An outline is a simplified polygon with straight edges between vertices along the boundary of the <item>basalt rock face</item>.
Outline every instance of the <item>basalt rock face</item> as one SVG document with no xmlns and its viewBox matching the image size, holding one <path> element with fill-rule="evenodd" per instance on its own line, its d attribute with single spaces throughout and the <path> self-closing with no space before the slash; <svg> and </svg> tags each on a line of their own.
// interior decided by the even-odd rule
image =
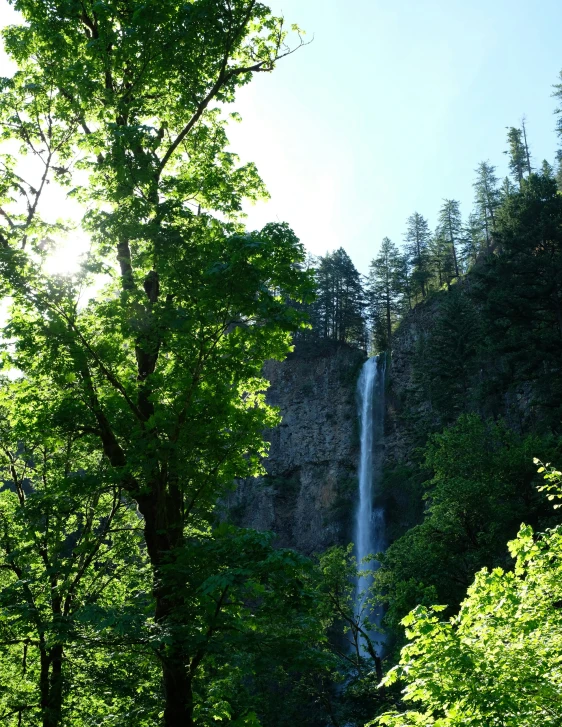
<svg viewBox="0 0 562 727">
<path fill-rule="evenodd" d="M 461 414 L 473 412 L 485 419 L 501 419 L 514 431 L 523 434 L 541 426 L 542 413 L 536 405 L 534 392 L 531 383 L 513 381 L 507 371 L 509 366 L 501 357 L 486 353 L 484 347 L 475 346 L 468 359 L 462 375 L 464 394 L 456 409 L 444 414 L 434 400 L 437 389 L 443 384 L 446 361 L 434 360 L 428 350 L 428 344 L 434 334 L 435 328 L 446 314 L 447 304 L 453 294 L 442 291 L 419 304 L 405 316 L 395 334 L 387 390 L 387 412 L 385 438 L 385 465 L 410 464 L 416 449 L 425 445 L 429 434 L 452 425 Z M 470 298 L 470 281 L 461 281 L 455 286 L 456 295 L 474 305 Z M 460 331 L 460 336 L 470 339 L 474 331 Z M 455 351 L 458 347 L 452 335 L 449 347 Z M 475 307 L 475 315 L 480 317 L 480 311 Z"/>
<path fill-rule="evenodd" d="M 333 544 L 348 542 L 350 538 L 351 520 L 356 500 L 359 445 L 356 392 L 356 383 L 360 368 L 365 359 L 365 353 L 352 347 L 326 342 L 323 346 L 297 344 L 295 351 L 285 362 L 270 361 L 265 365 L 264 375 L 272 383 L 267 395 L 268 402 L 280 408 L 282 424 L 267 434 L 270 445 L 269 457 L 264 461 L 267 476 L 240 481 L 226 503 L 232 519 L 239 525 L 275 532 L 277 546 L 294 548 L 307 555 L 321 551 Z"/>
<path fill-rule="evenodd" d="M 420 354 L 420 345 L 432 330 L 439 312 L 438 302 L 433 298 L 409 312 L 395 333 L 391 361 L 387 376 L 385 441 L 385 465 L 390 466 L 400 463 L 408 463 L 411 459 L 414 449 L 421 445 L 419 428 L 415 425 L 421 420 L 428 423 L 431 429 L 432 420 L 431 403 L 422 393 L 416 375 L 415 363 Z"/>
</svg>

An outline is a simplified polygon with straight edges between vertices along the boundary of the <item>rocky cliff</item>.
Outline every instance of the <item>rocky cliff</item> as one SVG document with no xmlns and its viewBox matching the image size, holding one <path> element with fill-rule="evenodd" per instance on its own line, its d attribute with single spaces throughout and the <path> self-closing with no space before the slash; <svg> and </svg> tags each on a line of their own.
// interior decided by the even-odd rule
<svg viewBox="0 0 562 727">
<path fill-rule="evenodd" d="M 420 430 L 419 422 L 424 422 L 430 431 L 434 422 L 431 403 L 422 390 L 416 371 L 415 362 L 422 355 L 423 346 L 435 324 L 439 309 L 438 301 L 433 298 L 421 305 L 416 306 L 403 320 L 395 333 L 391 360 L 387 378 L 385 445 L 385 466 L 408 463 L 416 447 L 423 443 L 425 438 Z"/>
<path fill-rule="evenodd" d="M 540 427 L 544 415 L 535 403 L 536 396 L 530 381 L 516 380 L 512 363 L 488 350 L 485 339 L 486 335 L 479 308 L 472 299 L 469 279 L 458 283 L 449 292 L 441 291 L 418 305 L 406 315 L 395 333 L 387 392 L 386 465 L 410 463 L 417 447 L 424 446 L 430 433 L 452 425 L 462 413 L 475 412 L 484 419 L 502 419 L 514 432 L 525 433 Z"/>
<path fill-rule="evenodd" d="M 266 364 L 264 374 L 271 383 L 267 398 L 270 403 L 280 408 L 282 424 L 266 436 L 270 442 L 269 457 L 264 461 L 267 476 L 240 481 L 227 502 L 232 518 L 240 525 L 276 532 L 279 547 L 293 547 L 305 554 L 319 552 L 333 544 L 348 542 L 350 538 L 351 522 L 357 494 L 357 468 L 359 453 L 356 384 L 360 368 L 365 359 L 365 353 L 352 347 L 327 342 L 321 346 L 297 345 L 294 353 L 284 362 L 271 361 Z"/>
</svg>

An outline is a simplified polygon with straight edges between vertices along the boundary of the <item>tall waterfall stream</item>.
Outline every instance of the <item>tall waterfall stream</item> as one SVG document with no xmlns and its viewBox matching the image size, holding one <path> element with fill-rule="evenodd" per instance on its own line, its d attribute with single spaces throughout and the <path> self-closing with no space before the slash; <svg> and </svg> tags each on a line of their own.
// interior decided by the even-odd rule
<svg viewBox="0 0 562 727">
<path fill-rule="evenodd" d="M 373 506 L 381 476 L 384 430 L 385 358 L 376 356 L 368 359 L 363 366 L 358 383 L 358 401 L 360 425 L 359 502 L 356 517 L 354 537 L 358 567 L 366 569 L 376 569 L 377 565 L 376 561 L 361 563 L 362 559 L 371 554 L 383 551 L 385 547 L 385 523 L 383 508 Z M 365 575 L 357 578 L 355 608 L 357 614 L 361 614 L 366 607 L 366 589 L 371 585 L 372 577 Z M 371 622 L 378 626 L 382 617 L 382 612 L 369 614 Z M 373 634 L 373 641 L 379 643 L 378 651 L 383 638 L 379 634 Z M 366 654 L 365 644 L 361 643 L 361 651 Z"/>
</svg>

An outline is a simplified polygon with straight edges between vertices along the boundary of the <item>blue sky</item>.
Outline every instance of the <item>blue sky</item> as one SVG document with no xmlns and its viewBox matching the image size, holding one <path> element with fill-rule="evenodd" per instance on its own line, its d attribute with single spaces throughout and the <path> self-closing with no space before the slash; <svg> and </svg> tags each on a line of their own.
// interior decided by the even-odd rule
<svg viewBox="0 0 562 727">
<path fill-rule="evenodd" d="M 400 244 L 408 215 L 417 210 L 428 218 L 433 228 L 441 201 L 446 197 L 460 200 L 464 217 L 471 211 L 473 170 L 480 161 L 490 159 L 502 176 L 506 174 L 506 126 L 517 125 L 525 114 L 534 162 L 553 158 L 557 144 L 552 89 L 562 67 L 560 32 L 562 28 L 562 4 L 561 0 L 354 0 L 271 0 L 271 9 L 303 27 L 312 43 L 281 63 L 273 74 L 262 74 L 240 92 L 235 108 L 244 119 L 230 129 L 231 146 L 246 161 L 256 162 L 273 198 L 248 209 L 248 223 L 253 229 L 274 220 L 288 221 L 313 255 L 343 246 L 363 273 L 385 235 Z M 5 0 L 0 0 L 0 26 L 16 18 Z M 8 70 L 0 55 L 0 66 Z"/>
<path fill-rule="evenodd" d="M 463 0 L 273 0 L 270 7 L 305 29 L 314 42 L 280 64 L 273 74 L 260 76 L 240 93 L 236 106 L 244 121 L 230 131 L 232 146 L 245 160 L 255 160 L 272 196 L 272 201 L 249 209 L 249 224 L 256 227 L 269 220 L 287 220 L 311 252 L 318 255 L 342 245 L 363 273 L 384 235 L 401 242 L 407 216 L 417 210 L 434 224 L 443 197 L 459 199 L 464 216 L 471 211 L 473 170 L 481 160 L 490 159 L 503 177 L 506 173 L 506 126 L 517 125 L 525 114 L 533 161 L 552 160 L 558 143 L 554 132 L 556 100 L 550 97 L 562 66 L 560 47 L 562 4 L 559 0 Z"/>
</svg>

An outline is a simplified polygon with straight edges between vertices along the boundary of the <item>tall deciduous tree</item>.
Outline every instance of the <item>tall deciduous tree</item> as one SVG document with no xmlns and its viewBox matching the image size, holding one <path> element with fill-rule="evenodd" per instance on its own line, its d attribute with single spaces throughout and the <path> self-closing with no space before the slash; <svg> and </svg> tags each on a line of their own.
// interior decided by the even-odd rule
<svg viewBox="0 0 562 727">
<path fill-rule="evenodd" d="M 201 665 L 200 651 L 183 624 L 185 604 L 193 598 L 190 581 L 178 581 L 176 569 L 190 547 L 188 533 L 203 529 L 218 495 L 235 476 L 256 473 L 264 450 L 261 431 L 277 419 L 263 401 L 262 361 L 285 355 L 302 316 L 286 304 L 287 298 L 304 299 L 310 292 L 310 276 L 298 269 L 305 253 L 285 224 L 268 225 L 261 232 L 247 233 L 240 222 L 241 200 L 265 194 L 254 165 L 240 165 L 228 147 L 219 105 L 233 101 L 237 89 L 290 53 L 283 22 L 256 0 L 199 0 L 179 5 L 175 0 L 117 2 L 17 0 L 26 23 L 4 30 L 5 48 L 18 67 L 12 78 L 3 79 L 0 118 L 3 139 L 20 144 L 35 163 L 36 178 L 24 174 L 8 151 L 2 156 L 0 254 L 3 289 L 15 301 L 6 334 L 17 341 L 10 362 L 32 381 L 53 388 L 51 418 L 70 414 L 75 431 L 90 432 L 107 467 L 107 478 L 136 502 L 143 519 L 146 550 L 153 572 L 155 610 L 165 701 L 163 720 L 166 727 L 185 727 L 194 724 L 194 680 Z M 89 207 L 82 226 L 91 234 L 93 247 L 81 280 L 75 282 L 45 277 L 39 264 L 53 227 L 41 217 L 44 188 L 58 183 Z M 104 294 L 79 306 L 80 290 L 101 270 L 111 279 Z"/>
<path fill-rule="evenodd" d="M 153 679 L 158 667 L 149 646 L 149 633 L 143 611 L 151 607 L 150 578 L 142 541 L 142 525 L 121 484 L 111 477 L 111 467 L 92 443 L 92 434 L 76 428 L 71 418 L 61 416 L 57 422 L 52 421 L 52 388 L 42 393 L 28 378 L 3 386 L 0 413 L 0 469 L 3 485 L 0 495 L 0 685 L 0 715 L 20 725 L 40 724 L 44 727 L 54 727 L 74 721 L 84 706 L 84 695 L 71 687 L 86 682 L 91 716 L 102 721 L 109 711 L 107 701 L 122 714 L 133 711 L 136 703 L 145 703 L 137 714 L 138 724 L 145 724 L 141 714 L 151 715 L 146 700 L 146 680 Z M 88 664 L 112 670 L 127 682 L 106 701 L 102 684 Z M 152 718 L 157 713 L 152 702 Z"/>
<path fill-rule="evenodd" d="M 521 522 L 525 517 L 533 526 L 544 527 L 552 523 L 552 514 L 547 500 L 536 491 L 537 477 L 533 461 L 533 452 L 548 458 L 556 456 L 560 448 L 555 438 L 542 438 L 536 435 L 521 437 L 511 430 L 501 421 L 485 421 L 475 414 L 464 414 L 451 426 L 430 437 L 425 448 L 425 470 L 432 475 L 422 486 L 426 508 L 423 521 L 392 543 L 382 557 L 382 564 L 375 576 L 377 591 L 389 602 L 385 621 L 395 632 L 401 619 L 417 604 L 445 603 L 453 612 L 460 603 L 477 570 L 484 567 L 510 566 L 504 543 L 516 534 Z"/>
</svg>

